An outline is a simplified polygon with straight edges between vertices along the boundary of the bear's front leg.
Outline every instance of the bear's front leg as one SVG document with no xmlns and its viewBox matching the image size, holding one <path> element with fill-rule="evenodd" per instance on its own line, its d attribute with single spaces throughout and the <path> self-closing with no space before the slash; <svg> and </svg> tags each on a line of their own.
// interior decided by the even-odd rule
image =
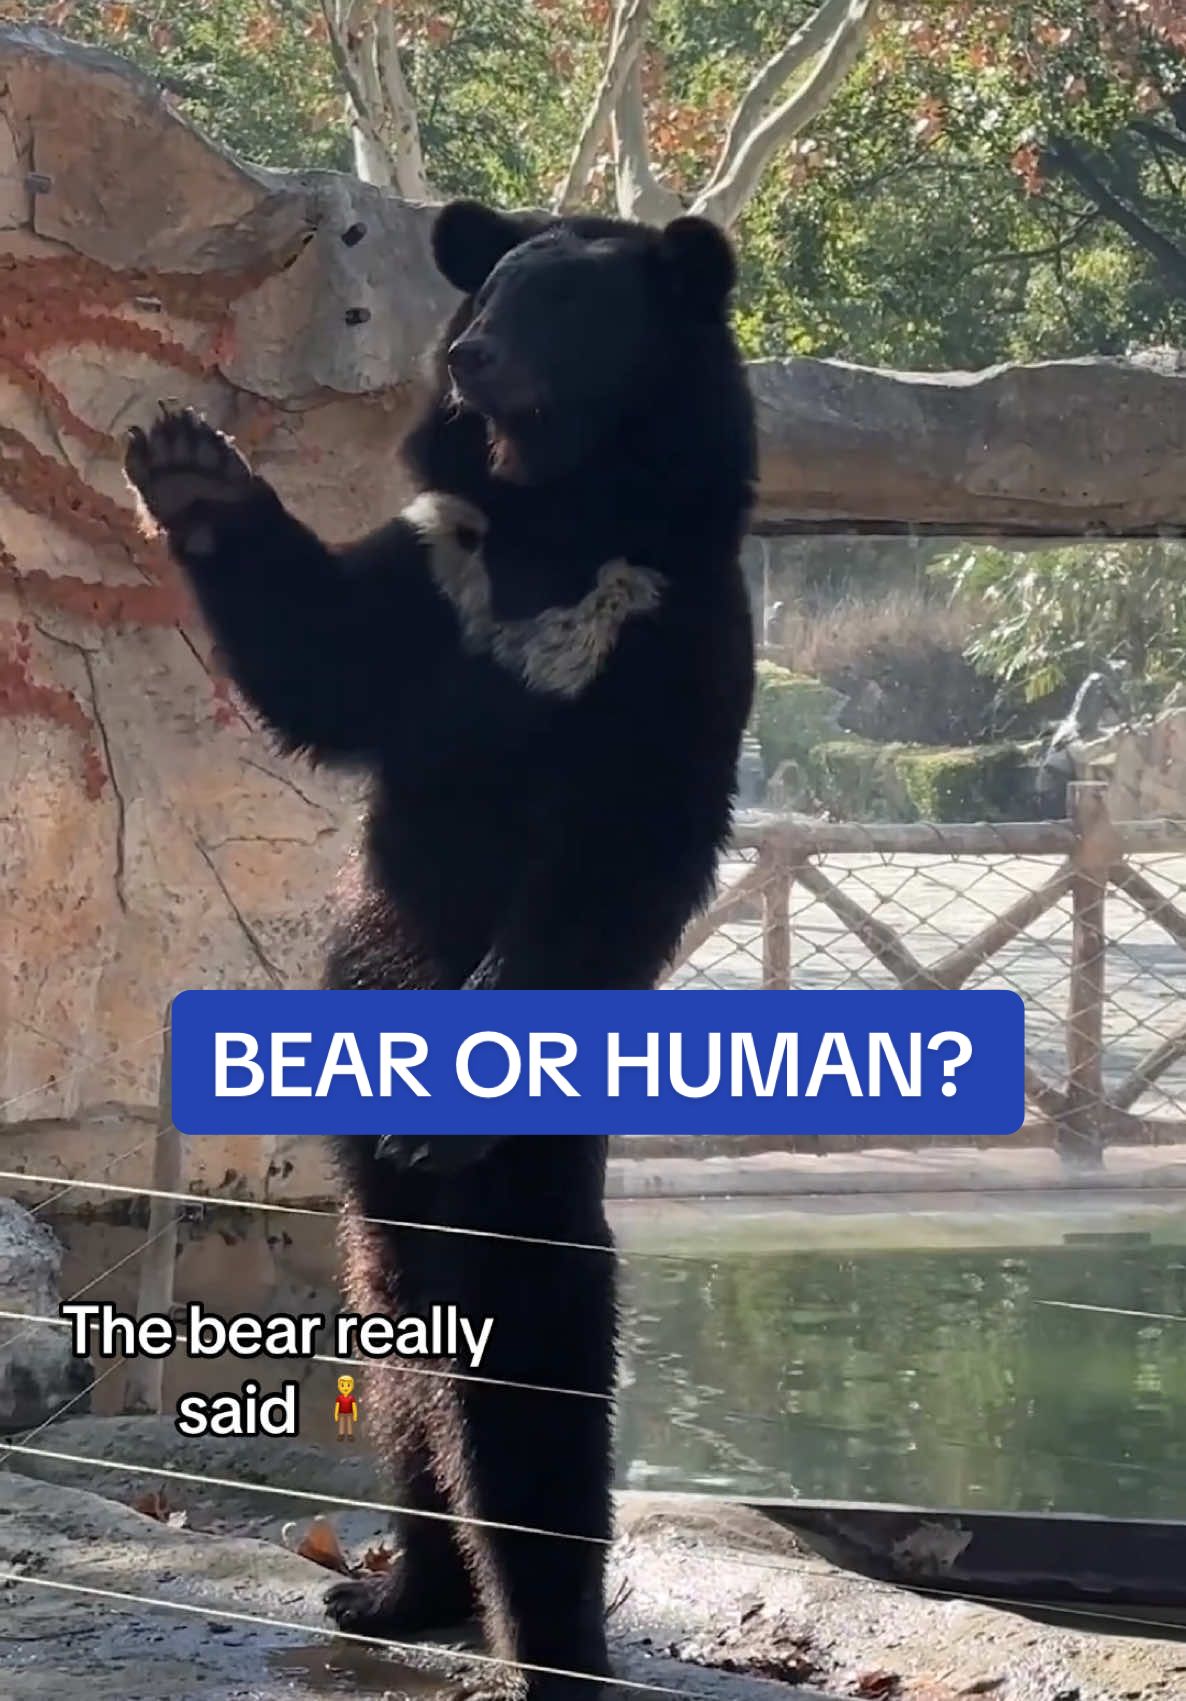
<svg viewBox="0 0 1186 1701">
<path fill-rule="evenodd" d="M 164 529 L 174 550 L 181 558 L 210 556 L 216 551 L 218 522 L 232 517 L 227 510 L 273 494 L 268 487 L 254 477 L 248 464 L 230 440 L 189 409 L 163 413 L 147 432 L 134 427 L 129 434 L 124 469 L 149 515 Z"/>
<path fill-rule="evenodd" d="M 148 430 L 132 429 L 128 438 L 124 469 L 148 516 L 162 528 L 236 684 L 288 747 L 321 756 L 355 759 L 373 744 L 378 679 L 388 677 L 376 652 L 378 636 L 399 628 L 376 585 L 400 578 L 391 571 L 405 545 L 398 539 L 372 559 L 363 540 L 364 561 L 346 570 L 350 552 L 333 552 L 307 527 L 289 513 L 269 483 L 254 473 L 231 441 L 188 408 L 164 413 Z"/>
</svg>

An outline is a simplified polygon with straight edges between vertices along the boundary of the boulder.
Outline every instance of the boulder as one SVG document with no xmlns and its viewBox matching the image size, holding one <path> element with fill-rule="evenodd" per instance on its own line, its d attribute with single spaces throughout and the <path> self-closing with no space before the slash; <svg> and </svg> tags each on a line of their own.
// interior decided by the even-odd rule
<svg viewBox="0 0 1186 1701">
<path fill-rule="evenodd" d="M 89 1361 L 72 1356 L 67 1330 L 0 1317 L 0 1433 L 32 1428 L 75 1399 L 90 1383 L 92 1372 Z M 0 1309 L 37 1317 L 56 1316 L 60 1297 L 58 1286 L 62 1252 L 52 1231 L 11 1199 L 0 1198 Z M 87 1411 L 89 1402 L 81 1399 L 71 1406 L 77 1412 Z"/>
</svg>

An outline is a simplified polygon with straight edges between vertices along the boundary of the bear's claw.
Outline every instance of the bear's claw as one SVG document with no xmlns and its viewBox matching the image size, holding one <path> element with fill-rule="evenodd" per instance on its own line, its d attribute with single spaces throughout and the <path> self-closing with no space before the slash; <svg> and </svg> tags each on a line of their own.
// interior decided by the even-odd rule
<svg viewBox="0 0 1186 1701">
<path fill-rule="evenodd" d="M 188 408 L 172 411 L 162 409 L 161 417 L 146 431 L 134 426 L 128 435 L 124 471 L 152 518 L 169 531 L 185 530 L 198 504 L 228 505 L 246 500 L 254 483 L 249 465 L 229 439 Z"/>
<path fill-rule="evenodd" d="M 409 1590 L 400 1576 L 389 1572 L 355 1580 L 346 1580 L 332 1586 L 324 1597 L 326 1612 L 340 1630 L 356 1634 L 396 1637 L 420 1634 L 428 1630 L 439 1630 L 463 1623 L 472 1615 L 472 1603 L 450 1602 L 431 1603 L 420 1597 L 419 1591 Z"/>
</svg>

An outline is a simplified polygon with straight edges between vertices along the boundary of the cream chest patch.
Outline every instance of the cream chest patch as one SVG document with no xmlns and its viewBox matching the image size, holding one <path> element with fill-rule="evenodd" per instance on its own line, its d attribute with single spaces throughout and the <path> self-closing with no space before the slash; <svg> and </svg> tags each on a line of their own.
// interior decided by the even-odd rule
<svg viewBox="0 0 1186 1701">
<path fill-rule="evenodd" d="M 492 615 L 489 577 L 480 551 L 487 524 L 481 512 L 460 498 L 430 492 L 419 495 L 402 515 L 422 533 L 431 548 L 431 573 L 438 588 L 455 609 L 466 649 L 472 654 L 488 654 L 532 690 L 568 699 L 578 697 L 604 668 L 628 619 L 657 609 L 665 583 L 662 574 L 615 560 L 599 568 L 594 585 L 575 605 L 551 607 L 524 619 L 500 620 Z"/>
</svg>

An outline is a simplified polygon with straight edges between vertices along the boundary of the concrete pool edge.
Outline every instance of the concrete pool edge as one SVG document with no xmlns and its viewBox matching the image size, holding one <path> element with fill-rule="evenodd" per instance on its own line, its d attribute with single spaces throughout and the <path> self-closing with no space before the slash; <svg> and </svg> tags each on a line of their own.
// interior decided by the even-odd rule
<svg viewBox="0 0 1186 1701">
<path fill-rule="evenodd" d="M 1084 1193 L 1146 1191 L 1186 1193 L 1186 1145 L 1108 1147 L 1099 1168 L 1070 1165 L 1050 1148 L 1004 1146 L 1002 1150 L 937 1146 L 924 1149 L 866 1148 L 856 1152 L 762 1152 L 743 1155 L 611 1157 L 607 1167 L 607 1198 L 625 1200 L 754 1196 L 798 1198 L 844 1194 L 1029 1192 Z"/>
</svg>

